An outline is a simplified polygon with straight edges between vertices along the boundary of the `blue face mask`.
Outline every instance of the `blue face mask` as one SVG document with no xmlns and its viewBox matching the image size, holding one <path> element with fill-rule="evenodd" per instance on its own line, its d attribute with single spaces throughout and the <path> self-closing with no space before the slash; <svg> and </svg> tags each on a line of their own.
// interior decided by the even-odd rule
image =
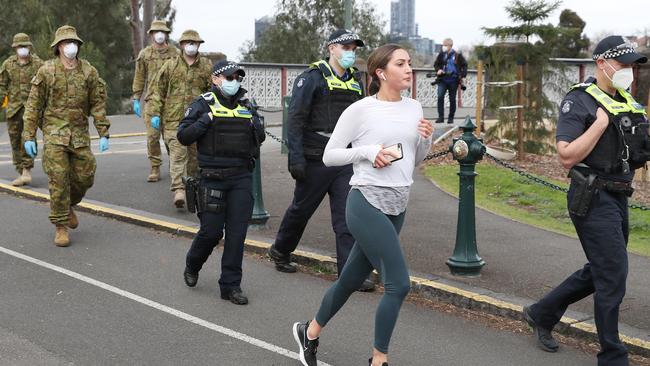
<svg viewBox="0 0 650 366">
<path fill-rule="evenodd" d="M 227 96 L 232 96 L 236 94 L 240 88 L 241 83 L 239 81 L 235 80 L 230 81 L 226 80 L 223 80 L 220 88 L 221 88 L 222 92 Z"/>
<path fill-rule="evenodd" d="M 347 69 L 353 66 L 356 60 L 355 52 L 353 51 L 343 51 L 343 52 L 340 59 L 336 59 L 342 68 Z"/>
</svg>

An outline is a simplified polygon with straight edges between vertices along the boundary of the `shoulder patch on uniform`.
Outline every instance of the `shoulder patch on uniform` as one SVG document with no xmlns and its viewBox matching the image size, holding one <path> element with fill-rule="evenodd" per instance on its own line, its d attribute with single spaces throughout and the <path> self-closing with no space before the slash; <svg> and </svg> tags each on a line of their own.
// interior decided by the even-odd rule
<svg viewBox="0 0 650 366">
<path fill-rule="evenodd" d="M 301 88 L 304 84 L 305 79 L 306 78 L 302 77 L 297 81 L 296 87 L 297 85 L 297 88 Z"/>
<path fill-rule="evenodd" d="M 563 104 L 561 109 L 562 113 L 566 114 L 567 113 L 571 110 L 573 103 L 573 101 L 569 100 L 565 100 Z"/>
</svg>

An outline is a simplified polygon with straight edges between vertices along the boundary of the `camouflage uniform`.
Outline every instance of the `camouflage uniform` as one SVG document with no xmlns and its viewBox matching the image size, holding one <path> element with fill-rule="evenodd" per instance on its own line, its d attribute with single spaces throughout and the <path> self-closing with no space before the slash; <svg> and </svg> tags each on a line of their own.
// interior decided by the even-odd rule
<svg viewBox="0 0 650 366">
<path fill-rule="evenodd" d="M 25 152 L 21 138 L 23 127 L 23 121 L 24 105 L 28 98 L 31 86 L 30 82 L 44 62 L 36 55 L 32 53 L 26 64 L 21 64 L 17 55 L 14 55 L 5 60 L 0 67 L 0 100 L 7 96 L 8 98 L 8 103 L 6 112 L 8 132 L 12 149 L 12 158 L 15 167 L 19 174 L 25 169 L 32 169 L 35 161 L 28 155 Z M 13 48 L 22 47 L 32 47 L 29 36 L 23 33 L 19 33 L 14 36 Z"/>
<path fill-rule="evenodd" d="M 162 48 L 157 48 L 153 45 L 149 45 L 140 52 L 136 61 L 135 73 L 132 86 L 133 94 L 132 100 L 140 100 L 146 85 L 147 90 L 144 96 L 145 107 L 143 116 L 147 135 L 147 143 L 148 157 L 152 167 L 160 166 L 162 162 L 162 157 L 160 143 L 161 131 L 152 128 L 150 122 L 152 115 L 148 113 L 146 106 L 150 101 L 150 97 L 155 77 L 165 61 L 177 57 L 180 53 L 178 49 L 171 45 L 167 45 Z M 170 30 L 163 21 L 158 20 L 153 22 L 149 32 L 163 31 L 169 34 Z"/>
<path fill-rule="evenodd" d="M 146 106 L 151 116 L 160 116 L 164 139 L 169 148 L 170 164 L 171 190 L 185 189 L 181 179 L 183 175 L 197 176 L 198 168 L 196 157 L 196 145 L 186 147 L 180 144 L 176 137 L 177 129 L 186 109 L 196 97 L 208 91 L 212 85 L 211 81 L 212 65 L 209 59 L 198 55 L 193 65 L 188 65 L 183 56 L 181 55 L 173 59 L 166 61 L 159 72 L 153 84 L 150 103 Z M 185 31 L 179 42 L 190 40 L 196 40 L 202 42 L 195 31 Z"/>
<path fill-rule="evenodd" d="M 80 202 L 89 188 L 93 185 L 96 162 L 91 150 L 88 120 L 89 115 L 93 117 L 95 126 L 100 137 L 108 137 L 110 124 L 106 116 L 106 104 L 107 98 L 105 82 L 100 78 L 96 69 L 88 61 L 79 59 L 77 68 L 70 70 L 66 70 L 60 59 L 56 58 L 45 62 L 31 82 L 31 91 L 25 108 L 23 137 L 25 141 L 35 139 L 37 122 L 41 115 L 43 119 L 44 150 L 43 155 L 43 167 L 49 179 L 50 202 L 51 210 L 49 218 L 54 225 L 67 225 L 72 207 Z M 72 39 L 71 32 L 76 36 L 76 30 L 68 25 L 57 29 L 57 40 L 61 32 L 63 40 Z M 53 47 L 59 43 L 55 40 Z"/>
</svg>

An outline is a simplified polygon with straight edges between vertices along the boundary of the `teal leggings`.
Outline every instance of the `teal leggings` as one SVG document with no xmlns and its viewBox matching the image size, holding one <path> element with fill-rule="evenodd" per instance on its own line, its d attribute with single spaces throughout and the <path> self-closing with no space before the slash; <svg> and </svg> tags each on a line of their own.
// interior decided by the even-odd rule
<svg viewBox="0 0 650 366">
<path fill-rule="evenodd" d="M 389 342 L 403 301 L 410 289 L 410 282 L 408 270 L 400 244 L 398 236 L 404 220 L 404 212 L 397 216 L 386 215 L 370 204 L 359 190 L 353 189 L 348 195 L 346 211 L 346 221 L 349 229 L 356 241 L 338 280 L 329 288 L 323 299 L 319 310 L 315 318 L 318 324 L 324 327 L 345 303 L 351 294 L 355 292 L 374 269 L 378 271 L 384 284 L 385 292 L 381 299 L 375 315 L 375 334 L 374 347 L 382 353 L 388 353 Z"/>
</svg>

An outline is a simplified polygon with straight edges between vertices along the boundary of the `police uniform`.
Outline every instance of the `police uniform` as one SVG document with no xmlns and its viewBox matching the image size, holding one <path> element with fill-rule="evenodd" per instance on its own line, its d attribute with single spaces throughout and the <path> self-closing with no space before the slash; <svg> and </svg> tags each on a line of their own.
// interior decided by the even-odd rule
<svg viewBox="0 0 650 366">
<path fill-rule="evenodd" d="M 589 78 L 585 82 L 574 86 L 561 103 L 556 136 L 558 141 L 572 142 L 583 134 L 596 119 L 597 108 L 601 108 L 609 115 L 610 123 L 589 155 L 570 171 L 571 183 L 567 198 L 571 218 L 588 261 L 584 267 L 572 275 L 538 302 L 525 309 L 525 314 L 532 326 L 550 331 L 559 321 L 569 305 L 594 293 L 595 318 L 601 349 L 598 355 L 598 365 L 629 365 L 627 350 L 619 339 L 618 330 L 619 307 L 624 297 L 628 270 L 627 244 L 629 230 L 627 197 L 632 194 L 631 183 L 635 170 L 645 165 L 650 158 L 650 146 L 646 112 L 626 90 L 618 89 L 614 97 L 599 89 L 594 78 Z M 600 42 L 593 58 L 615 59 L 622 63 L 647 62 L 646 58 L 635 53 L 633 48 L 620 46 L 623 41 L 622 37 L 612 36 Z"/>
<path fill-rule="evenodd" d="M 186 146 L 197 143 L 200 178 L 197 193 L 197 209 L 200 222 L 200 228 L 186 256 L 185 282 L 191 287 L 195 286 L 199 272 L 214 248 L 222 237 L 225 228 L 225 240 L 221 266 L 221 275 L 219 282 L 222 298 L 237 304 L 247 304 L 247 299 L 241 293 L 242 266 L 244 242 L 254 203 L 252 188 L 252 171 L 255 158 L 259 157 L 259 146 L 265 137 L 261 119 L 249 101 L 244 98 L 246 91 L 242 87 L 231 97 L 226 96 L 219 87 L 213 86 L 211 91 L 195 99 L 188 108 L 178 128 L 177 138 L 180 143 Z M 242 78 L 245 74 L 236 63 L 223 60 L 214 65 L 214 74 L 228 76 L 238 73 Z"/>
<path fill-rule="evenodd" d="M 289 170 L 296 181 L 293 199 L 282 220 L 275 242 L 269 251 L 269 256 L 276 262 L 276 269 L 283 272 L 295 272 L 295 268 L 290 262 L 290 255 L 296 248 L 302 236 L 308 221 L 320 204 L 326 194 L 329 194 L 333 228 L 336 238 L 337 267 L 340 274 L 354 242 L 345 222 L 345 210 L 347 195 L 350 189 L 349 181 L 353 174 L 352 166 L 326 167 L 322 161 L 324 149 L 341 113 L 351 104 L 363 98 L 363 89 L 358 71 L 352 67 L 346 70 L 343 76 L 337 76 L 326 59 L 310 64 L 308 69 L 297 77 L 293 88 L 288 117 L 288 158 Z M 365 46 L 357 35 L 341 29 L 331 36 L 328 44 L 339 43 L 343 44 L 354 43 L 361 47 Z"/>
</svg>

